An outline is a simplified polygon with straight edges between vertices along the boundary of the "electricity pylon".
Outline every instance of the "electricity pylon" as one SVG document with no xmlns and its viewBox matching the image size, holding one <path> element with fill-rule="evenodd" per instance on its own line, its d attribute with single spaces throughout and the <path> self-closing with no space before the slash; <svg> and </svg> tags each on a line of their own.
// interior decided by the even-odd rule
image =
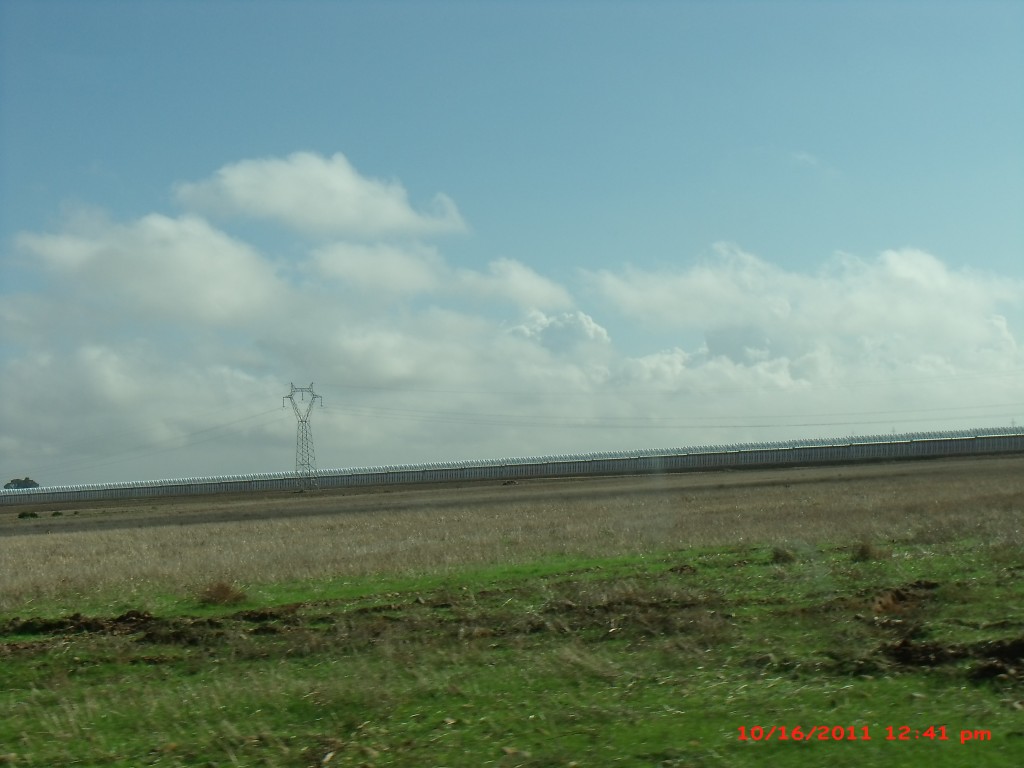
<svg viewBox="0 0 1024 768">
<path fill-rule="evenodd" d="M 312 408 L 315 402 L 319 399 L 322 408 L 322 397 L 314 392 L 312 383 L 307 387 L 296 387 L 292 382 L 290 394 L 282 398 L 282 408 L 286 399 L 290 401 L 298 423 L 296 446 L 296 484 L 300 490 L 307 490 L 320 487 L 316 476 L 316 464 L 314 447 L 309 419 Z M 304 403 L 306 394 L 311 397 L 304 410 L 294 398 L 298 392 Z"/>
</svg>

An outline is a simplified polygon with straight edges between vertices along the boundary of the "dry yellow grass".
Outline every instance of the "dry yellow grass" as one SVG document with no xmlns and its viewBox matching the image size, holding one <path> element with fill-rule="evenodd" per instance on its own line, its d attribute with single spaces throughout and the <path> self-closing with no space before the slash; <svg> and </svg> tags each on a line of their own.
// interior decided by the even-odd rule
<svg viewBox="0 0 1024 768">
<path fill-rule="evenodd" d="M 496 483 L 221 498 L 169 499 L 36 507 L 39 519 L 18 519 L 21 506 L 0 510 L 0 610 L 15 611 L 29 600 L 111 593 L 126 596 L 164 590 L 195 593 L 216 581 L 248 585 L 349 575 L 439 572 L 463 566 L 521 562 L 558 554 L 609 556 L 722 544 L 772 544 L 788 548 L 802 543 L 915 541 L 923 545 L 969 536 L 988 542 L 1021 541 L 1024 524 L 1024 455 L 824 468 L 561 480 L 524 481 L 512 487 Z"/>
</svg>

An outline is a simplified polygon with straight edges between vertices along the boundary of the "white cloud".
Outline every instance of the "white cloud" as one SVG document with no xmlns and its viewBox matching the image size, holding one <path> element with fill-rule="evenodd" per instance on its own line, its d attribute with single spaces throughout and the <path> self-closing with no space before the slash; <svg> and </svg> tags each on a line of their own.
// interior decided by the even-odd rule
<svg viewBox="0 0 1024 768">
<path fill-rule="evenodd" d="M 931 254 L 912 249 L 886 251 L 872 261 L 844 255 L 817 274 L 789 272 L 730 246 L 721 245 L 713 260 L 675 271 L 647 271 L 631 268 L 617 274 L 608 270 L 588 275 L 592 286 L 619 312 L 650 327 L 706 332 L 708 352 L 747 362 L 778 357 L 797 359 L 826 347 L 838 359 L 898 368 L 915 359 L 947 358 L 960 367 L 979 361 L 987 350 L 994 352 L 1016 344 L 1011 330 L 996 320 L 1004 307 L 1019 310 L 1024 302 L 1024 284 L 965 270 L 953 271 Z"/>
<path fill-rule="evenodd" d="M 625 358 L 620 365 L 619 372 L 620 379 L 624 384 L 632 386 L 660 385 L 675 390 L 688 374 L 693 356 L 677 347 L 649 354 Z"/>
<path fill-rule="evenodd" d="M 439 291 L 449 270 L 435 249 L 422 246 L 399 246 L 383 243 L 368 244 L 337 242 L 318 249 L 312 253 L 312 264 L 318 275 L 343 282 L 357 290 L 367 292 L 377 297 L 384 295 L 408 296 Z"/>
<path fill-rule="evenodd" d="M 189 208 L 209 213 L 273 219 L 303 233 L 355 237 L 419 236 L 465 231 L 465 224 L 454 202 L 444 194 L 437 194 L 426 210 L 417 211 L 410 204 L 406 190 L 400 183 L 361 176 L 342 153 L 326 158 L 309 152 L 296 152 L 287 157 L 246 160 L 223 167 L 207 180 L 177 185 L 176 192 L 178 201 Z"/>
<path fill-rule="evenodd" d="M 609 345 L 611 341 L 606 329 L 600 325 L 590 316 L 578 310 L 550 316 L 538 310 L 531 310 L 524 322 L 511 328 L 511 333 L 530 339 L 536 340 L 556 352 L 570 352 L 585 344 Z"/>
<path fill-rule="evenodd" d="M 133 369 L 130 360 L 126 359 L 125 355 L 107 346 L 88 344 L 79 348 L 76 352 L 74 364 L 79 373 L 76 377 L 77 384 L 97 394 L 101 394 L 111 402 L 123 404 L 127 407 L 135 406 L 146 389 L 142 370 Z"/>
<path fill-rule="evenodd" d="M 511 304 L 526 310 L 556 310 L 571 307 L 574 300 L 565 288 L 516 260 L 502 258 L 490 262 L 484 270 L 451 267 L 434 248 L 418 244 L 336 242 L 313 250 L 310 265 L 313 273 L 322 278 L 336 282 L 340 289 L 356 293 L 373 302 L 388 298 L 409 298 L 419 295 L 429 296 L 434 301 L 462 301 L 478 305 L 482 302 L 492 305 Z"/>
<path fill-rule="evenodd" d="M 801 280 L 753 256 L 728 245 L 717 245 L 714 259 L 680 271 L 650 271 L 627 267 L 621 274 L 606 270 L 587 274 L 591 284 L 618 309 L 641 322 L 654 326 L 696 327 L 701 328 L 727 326 L 765 320 L 774 315 L 784 315 L 791 309 L 779 291 L 764 291 L 765 286 L 784 286 L 784 293 L 791 292 L 790 284 Z"/>
<path fill-rule="evenodd" d="M 572 298 L 566 289 L 518 261 L 502 257 L 490 263 L 487 273 L 470 270 L 459 270 L 455 276 L 455 286 L 458 291 L 474 298 L 488 300 L 499 299 L 512 302 L 526 309 L 537 309 L 552 310 L 568 308 L 573 304 Z"/>
<path fill-rule="evenodd" d="M 80 310 L 105 312 L 127 308 L 139 320 L 159 317 L 218 326 L 239 326 L 268 311 L 282 287 L 273 268 L 253 248 L 214 229 L 195 216 L 172 218 L 152 213 L 130 224 L 118 225 L 96 217 L 75 220 L 68 231 L 57 234 L 21 234 L 17 240 L 18 247 L 30 257 L 44 264 L 52 276 L 81 302 Z"/>
</svg>

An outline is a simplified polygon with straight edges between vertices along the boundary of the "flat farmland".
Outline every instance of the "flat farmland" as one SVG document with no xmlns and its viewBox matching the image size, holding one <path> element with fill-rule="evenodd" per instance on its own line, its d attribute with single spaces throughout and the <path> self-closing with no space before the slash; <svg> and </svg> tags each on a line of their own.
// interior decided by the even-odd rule
<svg viewBox="0 0 1024 768">
<path fill-rule="evenodd" d="M 1017 766 L 1024 755 L 1024 455 L 765 470 L 382 487 L 306 492 L 0 507 L 0 765 L 561 766 L 606 765 L 703 766 L 916 764 Z"/>
<path fill-rule="evenodd" d="M 969 535 L 991 540 L 1020 535 L 1024 477 L 1024 455 L 803 468 L 522 481 L 512 486 L 496 482 L 360 488 L 307 493 L 188 497 L 8 507 L 0 510 L 0 546 L 4 555 L 0 609 L 13 609 L 26 598 L 72 594 L 76 600 L 107 588 L 186 587 L 205 580 L 274 581 L 362 574 L 426 573 L 479 565 L 512 564 L 553 555 L 616 556 L 712 545 L 800 545 L 821 542 L 912 540 Z"/>
</svg>

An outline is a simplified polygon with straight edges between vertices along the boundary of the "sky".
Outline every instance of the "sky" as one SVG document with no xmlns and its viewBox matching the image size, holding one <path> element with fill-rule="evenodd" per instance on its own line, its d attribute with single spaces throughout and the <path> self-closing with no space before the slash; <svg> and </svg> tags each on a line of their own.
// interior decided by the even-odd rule
<svg viewBox="0 0 1024 768">
<path fill-rule="evenodd" d="M 1024 2 L 795 2 L 410 2 L 147 2 L 6 0 L 0 8 L 0 475 L 53 485 L 293 470 L 297 421 L 287 397 L 293 384 L 322 395 L 309 415 L 318 467 L 331 468 L 1010 426 L 1024 419 Z"/>
</svg>

